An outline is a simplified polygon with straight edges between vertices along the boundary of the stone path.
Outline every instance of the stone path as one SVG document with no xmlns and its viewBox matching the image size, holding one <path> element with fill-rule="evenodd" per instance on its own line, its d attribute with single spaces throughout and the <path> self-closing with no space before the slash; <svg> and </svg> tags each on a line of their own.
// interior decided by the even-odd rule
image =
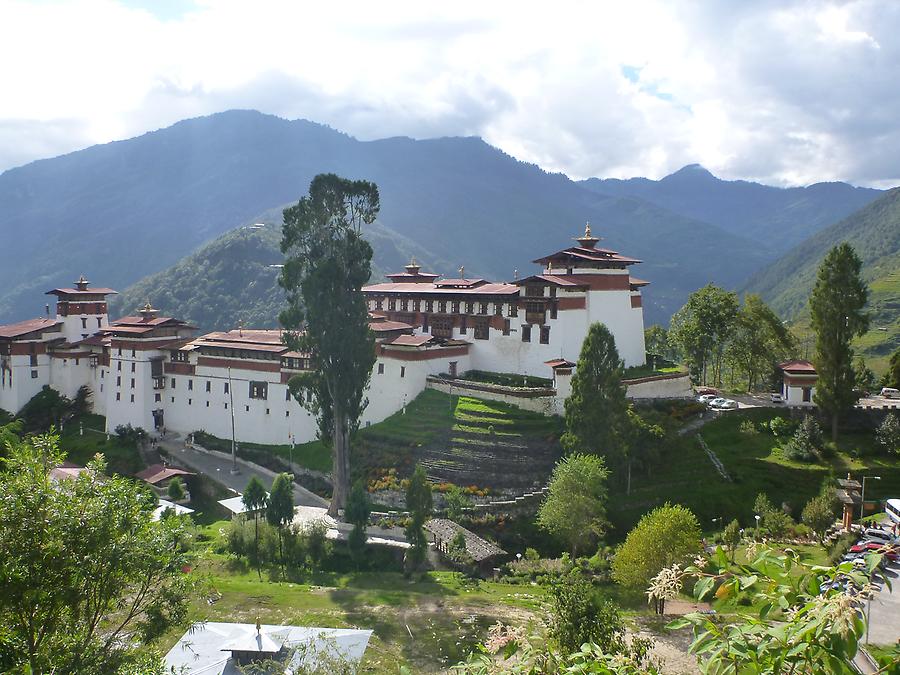
<svg viewBox="0 0 900 675">
<path fill-rule="evenodd" d="M 721 461 L 713 451 L 709 447 L 706 442 L 698 432 L 697 437 L 698 441 L 721 477 L 728 482 L 732 481 L 724 466 Z"/>
</svg>

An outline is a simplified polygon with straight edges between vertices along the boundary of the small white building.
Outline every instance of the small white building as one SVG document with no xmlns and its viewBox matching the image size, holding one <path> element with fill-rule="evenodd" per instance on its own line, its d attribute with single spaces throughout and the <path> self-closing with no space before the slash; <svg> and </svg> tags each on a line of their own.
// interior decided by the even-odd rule
<svg viewBox="0 0 900 675">
<path fill-rule="evenodd" d="M 814 406 L 813 398 L 818 377 L 815 367 L 812 363 L 806 360 L 791 360 L 778 365 L 783 374 L 782 393 L 783 402 L 789 406 L 800 406 L 807 407 Z"/>
<path fill-rule="evenodd" d="M 214 622 L 195 623 L 165 656 L 166 671 L 188 675 L 239 675 L 244 672 L 242 667 L 254 662 L 277 660 L 284 663 L 286 674 L 311 671 L 326 672 L 329 667 L 344 664 L 360 664 L 373 631 L 367 630 Z"/>
</svg>

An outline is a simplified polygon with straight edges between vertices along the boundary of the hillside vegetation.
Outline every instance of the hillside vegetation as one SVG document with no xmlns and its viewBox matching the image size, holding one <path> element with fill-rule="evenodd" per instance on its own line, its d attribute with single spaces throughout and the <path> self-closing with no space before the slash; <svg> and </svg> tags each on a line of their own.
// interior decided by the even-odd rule
<svg viewBox="0 0 900 675">
<path fill-rule="evenodd" d="M 766 301 L 783 316 L 804 322 L 808 315 L 807 300 L 812 289 L 819 264 L 830 248 L 844 241 L 850 242 L 863 262 L 863 275 L 870 287 L 869 309 L 871 317 L 870 331 L 859 339 L 857 345 L 869 360 L 881 365 L 889 354 L 900 345 L 900 188 L 895 188 L 854 214 L 813 236 L 752 278 L 745 290 L 761 294 Z"/>
<path fill-rule="evenodd" d="M 713 224 L 727 231 L 747 237 L 766 249 L 784 252 L 819 230 L 834 223 L 878 198 L 882 193 L 878 190 L 852 186 L 842 182 L 820 183 L 805 187 L 779 188 L 741 180 L 729 181 L 719 179 L 699 164 L 684 167 L 678 171 L 657 181 L 644 178 L 620 179 L 589 179 L 581 184 L 602 194 L 636 197 L 685 216 Z"/>
<path fill-rule="evenodd" d="M 150 276 L 133 285 L 111 300 L 110 313 L 115 316 L 126 314 L 148 301 L 165 314 L 187 320 L 198 327 L 201 332 L 233 329 L 242 319 L 244 326 L 256 328 L 278 328 L 278 315 L 285 305 L 284 294 L 277 281 L 281 269 L 272 266 L 282 263 L 283 256 L 280 250 L 281 227 L 270 224 L 263 227 L 241 227 L 226 234 L 199 249 L 172 267 Z M 425 265 L 435 259 L 426 251 L 375 222 L 365 233 L 374 248 L 373 279 L 379 279 L 386 270 L 400 269 L 413 255 Z"/>
<path fill-rule="evenodd" d="M 605 245 L 646 261 L 634 273 L 653 282 L 645 292 L 644 309 L 649 323 L 666 322 L 691 291 L 711 281 L 734 288 L 772 259 L 779 246 L 756 242 L 736 230 L 718 226 L 630 194 L 609 194 L 516 160 L 477 138 L 391 139 L 363 142 L 329 128 L 304 120 L 290 121 L 252 111 L 232 111 L 186 121 L 131 139 L 99 146 L 3 172 L 0 176 L 0 235 L 16 241 L 16 254 L 0 265 L 0 323 L 40 315 L 46 289 L 69 284 L 82 272 L 97 284 L 122 290 L 177 263 L 206 243 L 267 213 L 263 221 L 279 225 L 281 207 L 299 200 L 315 174 L 326 172 L 375 181 L 381 192 L 380 224 L 392 237 L 373 241 L 377 256 L 387 261 L 398 237 L 420 248 L 437 273 L 453 274 L 461 264 L 472 274 L 502 280 L 532 271 L 530 260 L 568 245 L 589 220 Z M 234 282 L 219 276 L 244 277 L 225 266 L 210 266 L 192 297 L 212 299 Z M 817 209 L 833 215 L 851 201 L 841 196 L 834 202 L 809 194 Z M 149 287 L 143 291 L 177 297 L 176 289 Z M 270 314 L 263 306 L 245 308 L 248 317 Z M 788 231 L 793 211 L 787 209 L 779 228 Z M 712 193 L 692 192 L 699 202 Z"/>
</svg>

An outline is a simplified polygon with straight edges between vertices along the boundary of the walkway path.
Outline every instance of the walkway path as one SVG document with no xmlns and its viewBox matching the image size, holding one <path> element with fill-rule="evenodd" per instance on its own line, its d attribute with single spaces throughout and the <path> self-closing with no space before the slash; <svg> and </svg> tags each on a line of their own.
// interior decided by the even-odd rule
<svg viewBox="0 0 900 675">
<path fill-rule="evenodd" d="M 207 475 L 214 480 L 239 493 L 243 493 L 252 475 L 258 477 L 268 489 L 277 473 L 261 467 L 256 467 L 238 457 L 237 462 L 239 473 L 231 474 L 232 464 L 231 456 L 220 452 L 204 449 L 198 446 L 186 447 L 183 438 L 169 433 L 166 438 L 159 441 L 159 445 L 168 451 L 174 462 L 182 463 L 194 470 Z M 294 483 L 294 505 L 306 506 L 328 507 L 329 501 Z"/>
</svg>

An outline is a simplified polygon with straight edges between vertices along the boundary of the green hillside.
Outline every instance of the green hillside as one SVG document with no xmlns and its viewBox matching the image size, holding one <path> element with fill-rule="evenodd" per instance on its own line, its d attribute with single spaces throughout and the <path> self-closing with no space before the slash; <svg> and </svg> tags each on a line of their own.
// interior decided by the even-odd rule
<svg viewBox="0 0 900 675">
<path fill-rule="evenodd" d="M 858 341 L 858 348 L 875 367 L 882 366 L 889 354 L 900 345 L 900 188 L 894 188 L 877 200 L 843 220 L 814 235 L 753 277 L 746 287 L 746 291 L 760 294 L 783 316 L 803 323 L 808 315 L 807 301 L 815 281 L 816 271 L 823 257 L 830 248 L 844 241 L 850 242 L 863 261 L 863 274 L 870 287 L 871 330 Z"/>
<path fill-rule="evenodd" d="M 278 326 L 278 314 L 284 306 L 284 294 L 277 282 L 280 269 L 272 267 L 284 259 L 280 250 L 281 227 L 270 224 L 260 228 L 245 226 L 232 231 L 207 244 L 175 265 L 140 281 L 113 298 L 110 309 L 112 316 L 124 315 L 148 301 L 164 313 L 188 320 L 203 332 L 233 329 L 241 319 L 246 327 L 273 328 Z M 425 265 L 441 264 L 430 253 L 376 222 L 367 228 L 366 235 L 374 248 L 373 279 L 380 279 L 386 271 L 400 269 L 413 255 Z M 274 222 L 273 212 L 259 217 L 262 222 Z"/>
<path fill-rule="evenodd" d="M 0 173 L 0 236 L 16 241 L 16 253 L 0 264 L 0 323 L 39 315 L 46 289 L 69 284 L 82 272 L 97 284 L 121 290 L 175 265 L 207 243 L 269 212 L 280 222 L 280 208 L 301 198 L 314 175 L 327 171 L 377 182 L 381 196 L 380 221 L 392 232 L 441 258 L 431 271 L 452 275 L 461 264 L 472 274 L 494 279 L 510 279 L 515 269 L 524 274 L 533 271 L 532 259 L 567 246 L 589 220 L 605 245 L 645 261 L 634 273 L 653 283 L 645 291 L 644 308 L 648 322 L 665 322 L 693 290 L 711 281 L 734 289 L 775 257 L 778 247 L 757 243 L 737 232 L 676 212 L 633 195 L 606 194 L 515 159 L 477 138 L 358 140 L 327 127 L 303 120 L 290 121 L 252 111 L 232 111 L 181 122 L 142 136 L 36 162 Z M 195 297 L 213 299 L 234 282 L 213 278 Z M 266 311 L 247 309 L 249 315 L 262 316 Z"/>
</svg>

